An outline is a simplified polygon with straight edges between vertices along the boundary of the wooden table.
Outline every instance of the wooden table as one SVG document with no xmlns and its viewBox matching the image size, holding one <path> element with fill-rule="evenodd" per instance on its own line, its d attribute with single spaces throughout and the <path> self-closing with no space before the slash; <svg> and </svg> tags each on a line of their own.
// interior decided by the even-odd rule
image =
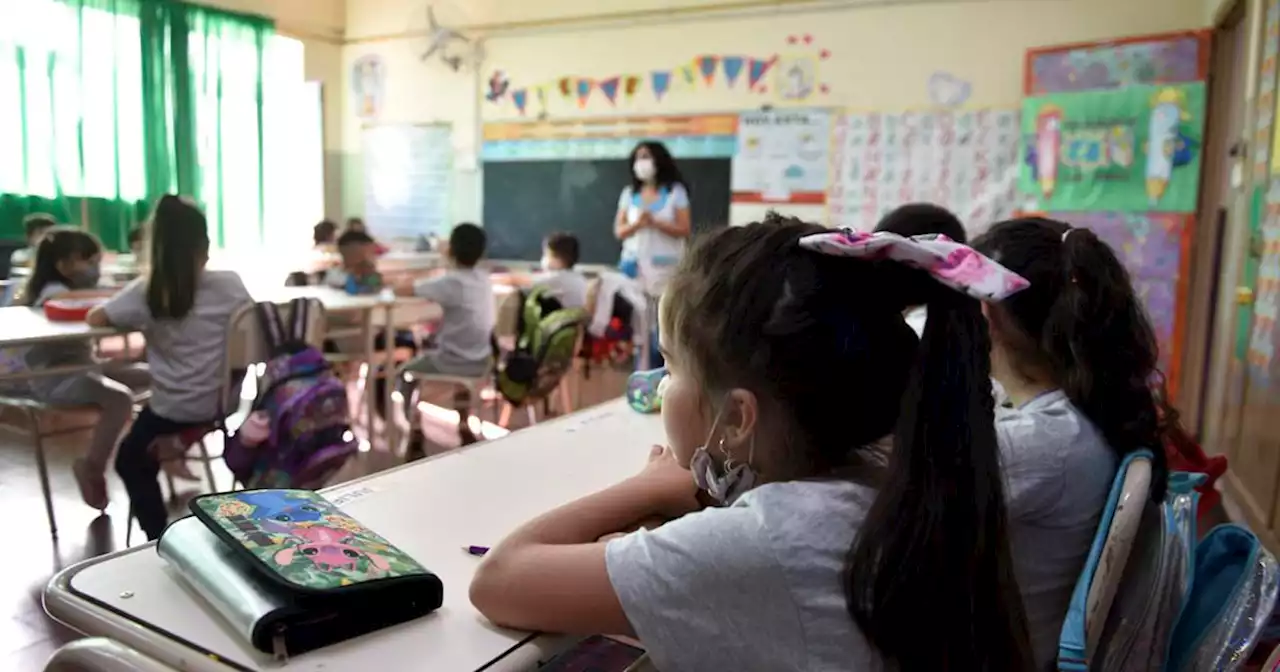
<svg viewBox="0 0 1280 672">
<path fill-rule="evenodd" d="M 665 440 L 660 416 L 636 414 L 620 399 L 511 434 L 325 490 L 322 494 L 440 576 L 444 586 L 444 606 L 433 615 L 301 655 L 278 666 L 243 640 L 170 569 L 149 544 L 79 563 L 55 575 L 46 589 L 43 602 L 50 616 L 87 635 L 108 637 L 174 668 L 204 672 L 280 669 L 294 671 L 377 670 L 381 672 L 532 669 L 564 643 L 563 639 L 501 629 L 489 624 L 471 605 L 466 594 L 478 560 L 459 549 L 468 545 L 492 545 L 523 522 L 547 510 L 610 485 L 640 471 L 647 459 L 649 446 Z"/>
</svg>

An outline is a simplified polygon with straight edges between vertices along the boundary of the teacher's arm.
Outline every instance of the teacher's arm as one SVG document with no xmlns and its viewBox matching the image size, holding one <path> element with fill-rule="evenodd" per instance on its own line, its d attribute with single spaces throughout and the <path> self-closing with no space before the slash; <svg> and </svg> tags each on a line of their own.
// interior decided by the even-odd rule
<svg viewBox="0 0 1280 672">
<path fill-rule="evenodd" d="M 627 208 L 623 207 L 618 210 L 615 220 L 615 234 L 618 240 L 623 241 L 631 237 L 644 227 L 647 218 L 643 217 L 634 224 L 627 223 Z"/>
</svg>

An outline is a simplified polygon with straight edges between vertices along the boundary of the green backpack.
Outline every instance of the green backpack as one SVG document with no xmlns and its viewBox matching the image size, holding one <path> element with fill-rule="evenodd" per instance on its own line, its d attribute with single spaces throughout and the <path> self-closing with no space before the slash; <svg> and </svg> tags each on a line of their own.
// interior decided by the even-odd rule
<svg viewBox="0 0 1280 672">
<path fill-rule="evenodd" d="M 571 367 L 580 332 L 588 317 L 584 309 L 562 309 L 558 301 L 546 295 L 545 288 L 535 288 L 526 296 L 521 310 L 516 348 L 504 358 L 497 375 L 497 388 L 507 401 L 518 406 L 532 400 L 544 398 L 554 390 Z"/>
</svg>

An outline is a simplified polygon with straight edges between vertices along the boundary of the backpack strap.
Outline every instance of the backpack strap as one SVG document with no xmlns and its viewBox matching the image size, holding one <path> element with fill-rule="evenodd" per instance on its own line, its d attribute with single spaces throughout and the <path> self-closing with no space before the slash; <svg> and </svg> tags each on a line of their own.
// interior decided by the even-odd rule
<svg viewBox="0 0 1280 672">
<path fill-rule="evenodd" d="M 269 301 L 256 303 L 256 310 L 259 322 L 269 354 L 274 357 L 282 352 L 285 344 L 285 334 L 282 321 L 276 305 Z"/>
<path fill-rule="evenodd" d="M 303 344 L 307 342 L 307 333 L 310 320 L 310 300 L 305 298 L 296 298 L 291 301 L 290 316 L 291 321 L 289 335 L 290 341 L 297 344 Z"/>
</svg>

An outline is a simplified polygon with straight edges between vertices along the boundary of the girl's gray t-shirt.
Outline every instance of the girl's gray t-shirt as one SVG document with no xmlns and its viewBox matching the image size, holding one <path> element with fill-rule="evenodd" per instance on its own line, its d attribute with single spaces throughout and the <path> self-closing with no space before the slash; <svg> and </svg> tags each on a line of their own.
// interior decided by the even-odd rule
<svg viewBox="0 0 1280 672">
<path fill-rule="evenodd" d="M 657 668 L 665 672 L 720 670 L 749 671 L 822 670 L 881 670 L 882 664 L 848 614 L 842 581 L 843 569 L 855 534 L 875 496 L 875 490 L 846 481 L 798 481 L 764 484 L 743 495 L 730 507 L 701 510 L 651 531 L 642 531 L 611 541 L 605 549 L 608 575 L 634 631 L 647 648 Z"/>
</svg>

